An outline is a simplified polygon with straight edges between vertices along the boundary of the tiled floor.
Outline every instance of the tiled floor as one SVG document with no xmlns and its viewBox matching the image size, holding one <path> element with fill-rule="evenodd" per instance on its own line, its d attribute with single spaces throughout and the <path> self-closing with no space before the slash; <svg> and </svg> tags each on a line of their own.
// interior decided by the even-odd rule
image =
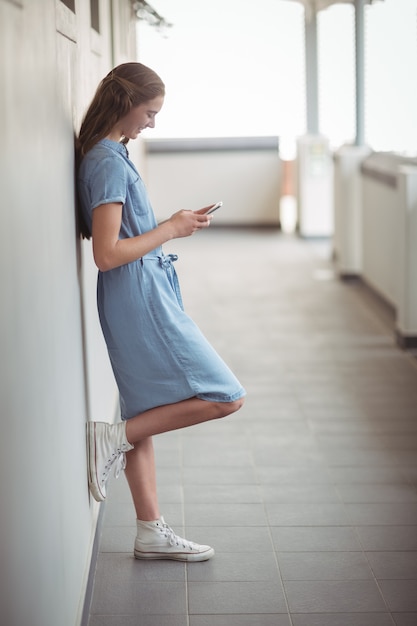
<svg viewBox="0 0 417 626">
<path fill-rule="evenodd" d="M 342 283 L 333 276 L 326 245 L 309 243 L 270 231 L 212 229 L 164 249 L 181 254 L 177 265 L 187 309 L 245 385 L 248 395 L 242 412 L 221 421 L 157 437 L 156 443 L 161 509 L 167 521 L 180 535 L 215 547 L 216 555 L 210 562 L 187 565 L 173 562 L 139 562 L 132 557 L 135 532 L 135 516 L 124 477 L 112 482 L 106 507 L 89 626 L 417 626 L 417 361 L 394 345 L 390 316 L 355 283 Z"/>
</svg>

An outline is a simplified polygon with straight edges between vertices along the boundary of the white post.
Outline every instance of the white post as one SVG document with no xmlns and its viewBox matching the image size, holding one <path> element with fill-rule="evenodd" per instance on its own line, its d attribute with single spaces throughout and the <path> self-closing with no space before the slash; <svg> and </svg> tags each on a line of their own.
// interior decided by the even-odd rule
<svg viewBox="0 0 417 626">
<path fill-rule="evenodd" d="M 305 7 L 305 51 L 306 73 L 306 100 L 307 122 L 307 133 L 314 135 L 319 133 L 318 93 L 318 61 L 317 38 L 317 18 L 316 9 Z"/>
<path fill-rule="evenodd" d="M 356 85 L 356 133 L 355 146 L 362 146 L 365 140 L 364 123 L 364 91 L 365 87 L 364 68 L 364 6 L 365 0 L 355 0 L 355 53 Z"/>
</svg>

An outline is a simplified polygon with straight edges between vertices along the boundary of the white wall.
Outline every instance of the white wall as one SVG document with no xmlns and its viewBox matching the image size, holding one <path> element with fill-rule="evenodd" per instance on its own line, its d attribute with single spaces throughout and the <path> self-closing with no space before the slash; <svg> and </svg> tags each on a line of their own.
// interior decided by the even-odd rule
<svg viewBox="0 0 417 626">
<path fill-rule="evenodd" d="M 115 388 L 97 321 L 95 298 L 96 273 L 88 246 L 76 240 L 73 189 L 73 127 L 78 124 L 97 84 L 112 63 L 111 0 L 101 0 L 101 36 L 90 29 L 89 3 L 77 0 L 75 16 L 58 0 L 0 0 L 0 143 L 1 147 L 0 182 L 1 361 L 0 383 L 2 428 L 0 473 L 2 478 L 0 518 L 1 615 L 6 626 L 73 626 L 80 621 L 98 506 L 90 502 L 87 485 L 85 443 L 85 419 L 113 419 L 115 411 Z M 119 6 L 130 11 L 128 0 L 112 2 L 117 13 Z M 127 55 L 130 42 L 124 38 Z"/>
<path fill-rule="evenodd" d="M 416 247 L 415 232 L 410 227 L 410 220 L 415 211 L 405 190 L 405 186 L 400 186 L 400 172 L 406 165 L 411 173 L 416 171 L 417 160 L 403 157 L 390 153 L 371 153 L 362 163 L 362 265 L 361 272 L 366 281 L 390 303 L 394 306 L 398 314 L 400 309 L 401 293 L 409 270 L 404 255 L 408 255 L 411 249 Z M 408 289 L 408 297 L 415 297 Z"/>
<path fill-rule="evenodd" d="M 279 205 L 281 189 L 281 166 L 278 149 L 278 138 L 251 138 L 196 139 L 146 140 L 147 152 L 145 174 L 147 186 L 154 209 L 158 219 L 165 219 L 180 209 L 198 209 L 220 200 L 225 204 L 215 213 L 213 225 L 266 225 L 279 226 Z M 164 152 L 163 146 L 168 147 Z"/>
<path fill-rule="evenodd" d="M 367 156 L 367 148 L 350 148 L 338 152 L 336 163 L 336 229 L 334 241 L 339 273 L 360 275 L 370 287 L 383 297 L 396 311 L 396 331 L 399 342 L 405 347 L 415 345 L 417 337 L 417 160 L 389 153 L 372 153 Z"/>
</svg>

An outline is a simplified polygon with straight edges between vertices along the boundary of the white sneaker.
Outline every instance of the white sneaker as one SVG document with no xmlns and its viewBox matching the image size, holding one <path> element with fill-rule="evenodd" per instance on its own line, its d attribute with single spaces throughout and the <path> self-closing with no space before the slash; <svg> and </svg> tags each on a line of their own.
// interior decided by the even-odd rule
<svg viewBox="0 0 417 626">
<path fill-rule="evenodd" d="M 122 470 L 126 467 L 126 460 L 125 453 L 135 447 L 129 443 L 126 438 L 126 423 L 122 422 L 115 424 L 111 424 L 100 422 L 87 422 L 87 452 L 89 487 L 91 492 L 96 501 L 100 502 L 105 500 L 106 496 L 106 484 L 110 474 L 111 469 L 114 465 L 116 479 Z"/>
<path fill-rule="evenodd" d="M 214 549 L 207 545 L 200 545 L 177 536 L 174 532 L 165 522 L 162 516 L 157 520 L 148 522 L 137 520 L 137 536 L 135 541 L 134 556 L 138 559 L 163 559 L 189 562 L 204 561 L 210 559 L 214 554 Z"/>
</svg>

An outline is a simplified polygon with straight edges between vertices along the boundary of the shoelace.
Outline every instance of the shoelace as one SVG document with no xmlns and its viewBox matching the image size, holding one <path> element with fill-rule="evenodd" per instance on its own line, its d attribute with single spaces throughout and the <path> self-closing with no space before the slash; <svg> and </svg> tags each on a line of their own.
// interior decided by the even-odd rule
<svg viewBox="0 0 417 626">
<path fill-rule="evenodd" d="M 121 449 L 115 450 L 105 466 L 102 478 L 102 481 L 105 482 L 111 470 L 111 468 L 114 464 L 114 475 L 116 479 L 120 476 L 121 471 L 123 471 L 126 467 L 126 454 Z"/>
<path fill-rule="evenodd" d="M 120 476 L 121 471 L 123 471 L 126 467 L 126 456 L 125 452 L 119 452 L 115 462 L 114 475 L 116 479 Z"/>
<path fill-rule="evenodd" d="M 174 533 L 174 531 L 165 523 L 160 530 L 168 540 L 171 546 L 177 545 L 178 546 L 182 545 L 183 549 L 194 550 L 196 545 L 196 544 L 180 537 Z"/>
</svg>

